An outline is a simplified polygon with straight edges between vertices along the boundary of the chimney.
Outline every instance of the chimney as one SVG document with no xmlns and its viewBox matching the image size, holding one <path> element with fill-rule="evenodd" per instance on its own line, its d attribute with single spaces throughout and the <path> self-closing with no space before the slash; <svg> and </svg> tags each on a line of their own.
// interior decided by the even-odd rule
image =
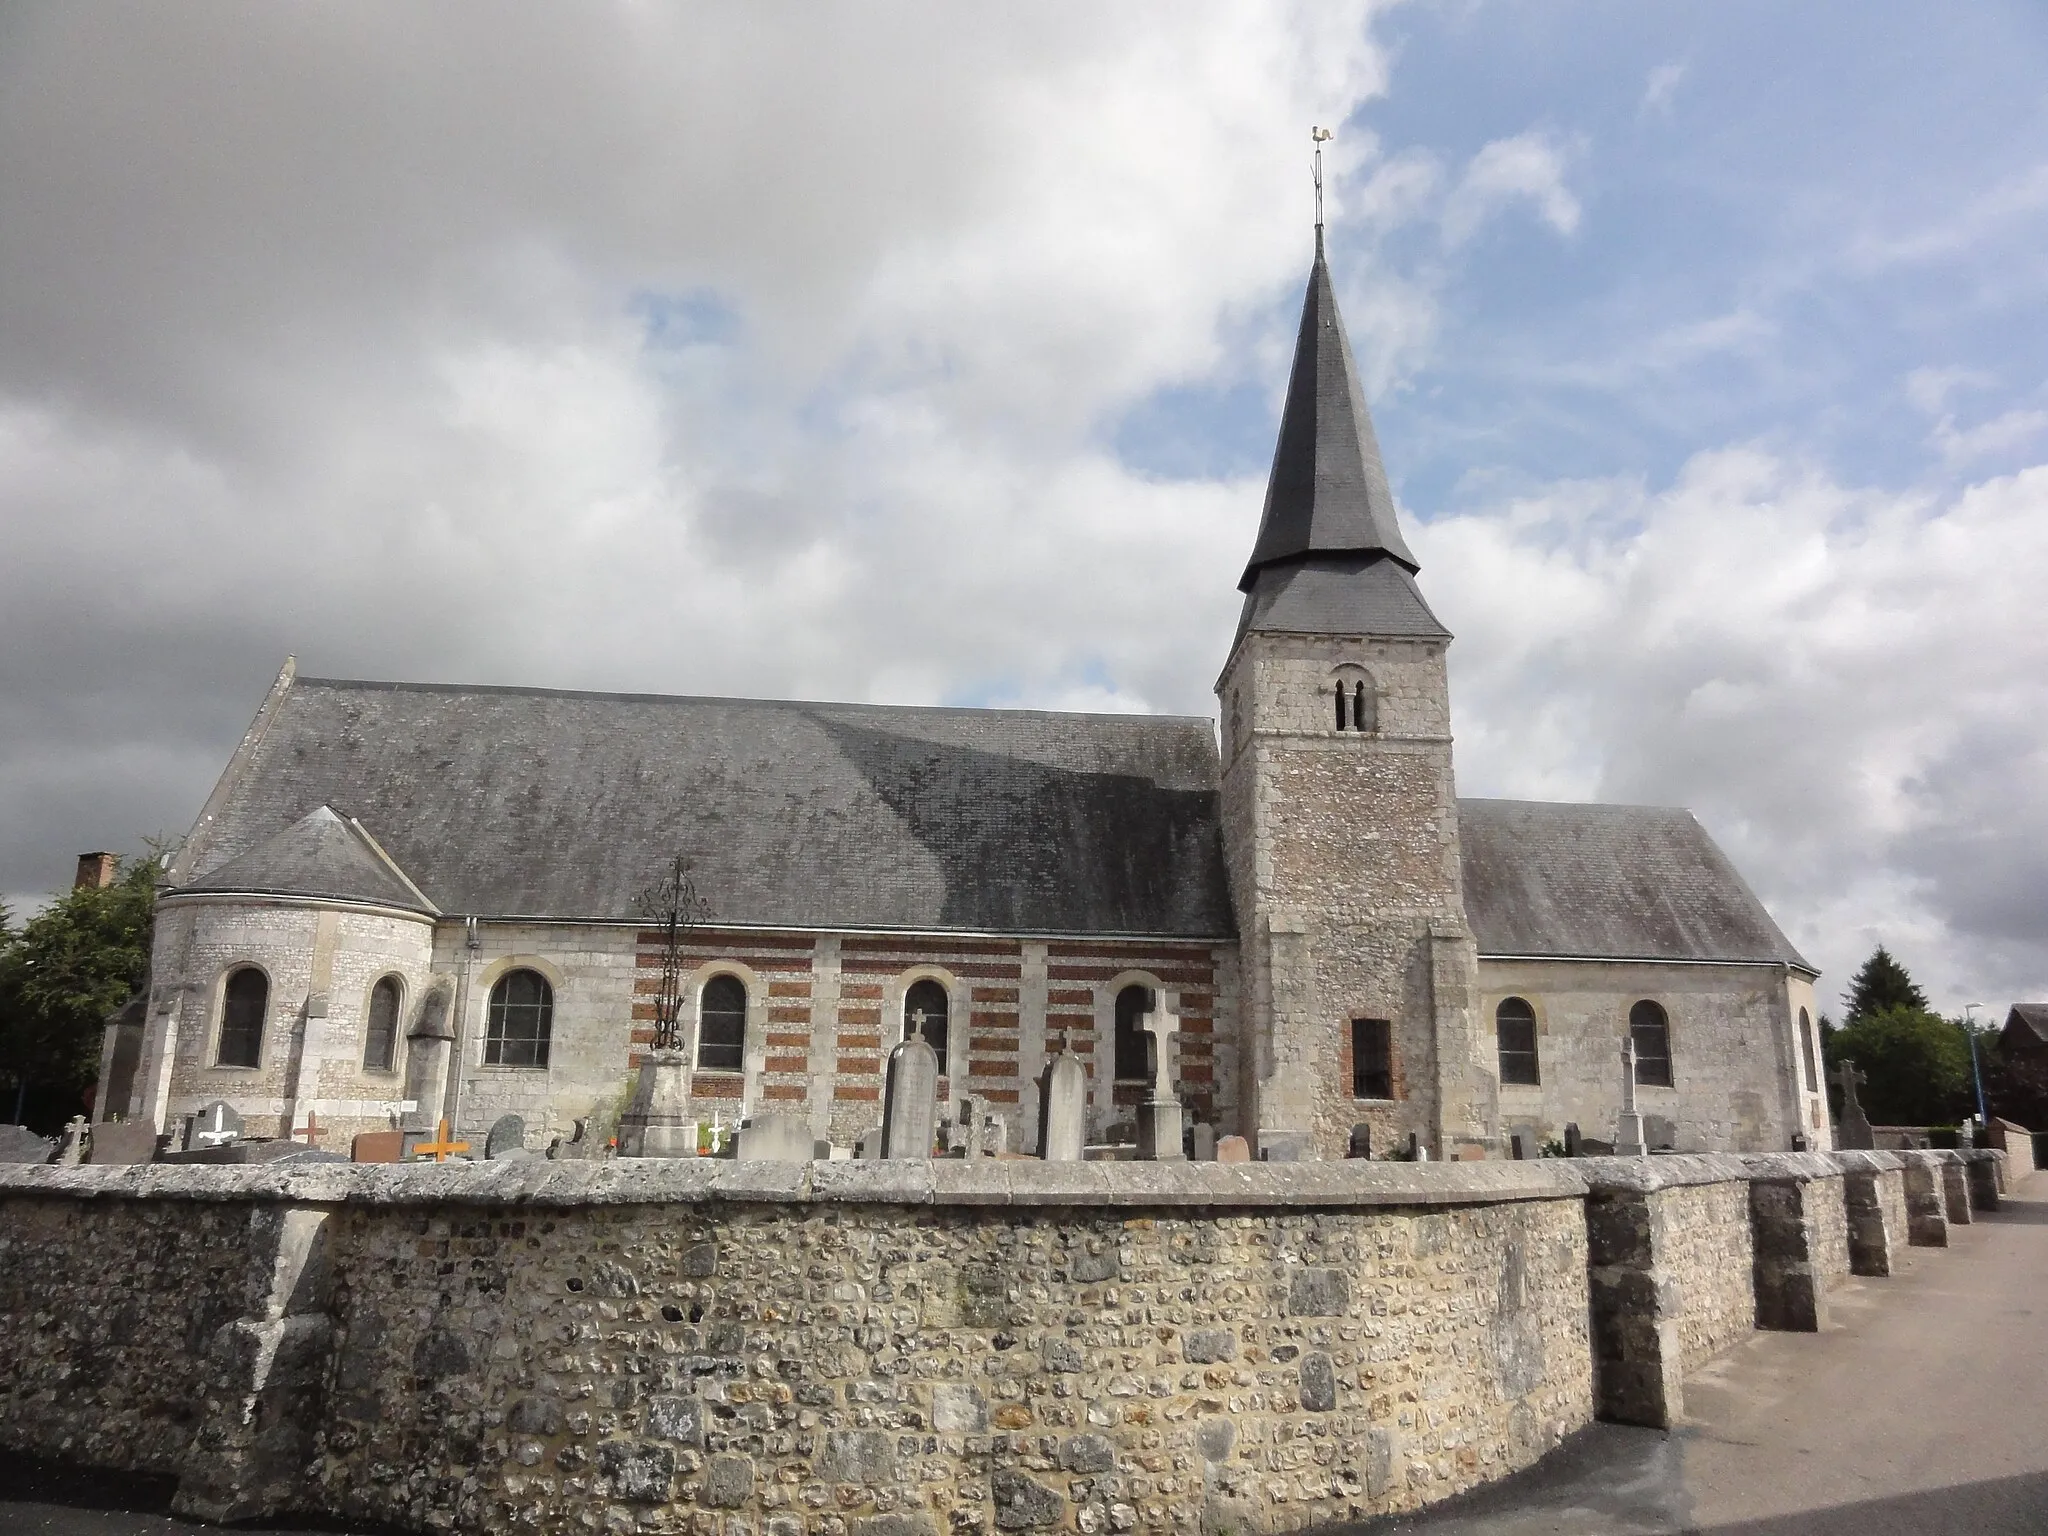
<svg viewBox="0 0 2048 1536">
<path fill-rule="evenodd" d="M 118 855 L 108 852 L 92 852 L 78 856 L 74 889 L 100 889 L 108 887 L 115 883 L 118 863 Z"/>
</svg>

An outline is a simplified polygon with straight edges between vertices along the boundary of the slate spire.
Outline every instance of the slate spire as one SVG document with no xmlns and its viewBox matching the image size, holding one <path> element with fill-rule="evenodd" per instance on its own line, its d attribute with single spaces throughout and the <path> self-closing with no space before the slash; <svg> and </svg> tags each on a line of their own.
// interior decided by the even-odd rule
<svg viewBox="0 0 2048 1536">
<path fill-rule="evenodd" d="M 1320 222 L 1316 229 L 1316 245 L 1259 533 L 1239 589 L 1251 593 L 1263 568 L 1313 557 L 1350 556 L 1392 559 L 1412 574 L 1420 567 L 1404 541 L 1327 266 Z"/>
</svg>

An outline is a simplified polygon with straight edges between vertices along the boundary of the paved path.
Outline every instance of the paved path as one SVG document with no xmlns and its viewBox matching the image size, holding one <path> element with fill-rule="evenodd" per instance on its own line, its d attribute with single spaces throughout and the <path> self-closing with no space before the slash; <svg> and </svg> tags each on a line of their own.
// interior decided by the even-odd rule
<svg viewBox="0 0 2048 1536">
<path fill-rule="evenodd" d="M 1819 1335 L 1759 1333 L 1686 1383 L 1689 1425 L 1675 1434 L 1597 1424 L 1534 1470 L 1427 1514 L 1350 1528 L 1360 1536 L 1691 1536 L 2044 1536 L 2048 1531 L 2048 1173 L 2001 1209 L 1953 1232 L 1948 1252 L 1914 1250 L 1904 1275 L 1885 1280 L 1854 1280 L 1831 1296 L 1831 1328 Z M 203 1529 L 162 1515 L 167 1486 L 99 1475 L 53 1477 L 0 1460 L 0 1533 L 45 1536 L 184 1536 Z"/>
<path fill-rule="evenodd" d="M 1353 1527 L 1362 1536 L 1664 1536 L 1669 1533 L 1727 1536 L 2038 1536 L 2048 1533 L 2048 1175 L 2037 1175 L 1998 1211 L 1952 1231 L 1949 1250 L 1913 1250 L 1903 1274 L 1887 1279 L 1857 1279 L 1831 1295 L 1831 1328 L 1817 1335 L 1758 1333 L 1686 1382 L 1688 1425 L 1674 1434 L 1598 1424 L 1532 1471 L 1423 1515 Z"/>
</svg>

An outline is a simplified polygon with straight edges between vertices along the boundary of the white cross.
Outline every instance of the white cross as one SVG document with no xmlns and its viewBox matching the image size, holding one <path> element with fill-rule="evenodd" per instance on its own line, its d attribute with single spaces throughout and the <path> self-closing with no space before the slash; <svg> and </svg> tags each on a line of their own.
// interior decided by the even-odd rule
<svg viewBox="0 0 2048 1536">
<path fill-rule="evenodd" d="M 225 1107 L 217 1103 L 213 1109 L 214 1124 L 209 1128 L 204 1128 L 199 1131 L 196 1139 L 209 1145 L 220 1145 L 239 1139 L 239 1132 L 227 1129 L 225 1125 Z"/>
<path fill-rule="evenodd" d="M 1171 1097 L 1170 1083 L 1172 1075 L 1168 1064 L 1167 1045 L 1168 1038 L 1178 1033 L 1180 1022 L 1179 1016 L 1165 1006 L 1163 994 L 1154 994 L 1154 1008 L 1140 1016 L 1139 1024 L 1155 1038 L 1152 1090 L 1156 1096 Z"/>
</svg>

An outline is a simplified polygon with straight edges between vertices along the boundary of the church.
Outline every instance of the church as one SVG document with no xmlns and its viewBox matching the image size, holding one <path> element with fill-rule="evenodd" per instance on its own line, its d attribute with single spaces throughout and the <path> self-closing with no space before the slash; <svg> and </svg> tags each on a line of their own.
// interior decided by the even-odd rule
<svg viewBox="0 0 2048 1536">
<path fill-rule="evenodd" d="M 133 1070 L 109 1076 L 98 1111 L 174 1127 L 205 1104 L 228 1101 L 256 1134 L 285 1134 L 314 1116 L 329 1136 L 446 1120 L 458 1135 L 515 1112 L 545 1137 L 616 1126 L 653 1033 L 665 954 L 642 894 L 685 859 L 701 909 L 685 936 L 679 1021 L 692 1111 L 707 1122 L 786 1114 L 844 1148 L 880 1123 L 887 1053 L 913 1029 L 936 1051 L 945 1099 L 969 1095 L 1000 1119 L 1011 1150 L 1036 1150 L 1041 1070 L 1063 1048 L 1086 1066 L 1088 1139 L 1127 1141 L 1153 1062 L 1188 1114 L 1275 1160 L 1418 1148 L 1439 1159 L 1530 1155 L 1566 1137 L 1615 1138 L 1628 1071 L 1651 1148 L 1758 1151 L 1830 1146 L 1814 1028 L 1813 972 L 1700 823 L 1685 809 L 1459 798 L 1456 792 L 1445 629 L 1427 603 L 1393 503 L 1318 231 L 1265 502 L 1241 576 L 1242 618 L 1218 643 L 1217 719 L 882 706 L 307 678 L 288 660 L 166 871 Z"/>
</svg>

